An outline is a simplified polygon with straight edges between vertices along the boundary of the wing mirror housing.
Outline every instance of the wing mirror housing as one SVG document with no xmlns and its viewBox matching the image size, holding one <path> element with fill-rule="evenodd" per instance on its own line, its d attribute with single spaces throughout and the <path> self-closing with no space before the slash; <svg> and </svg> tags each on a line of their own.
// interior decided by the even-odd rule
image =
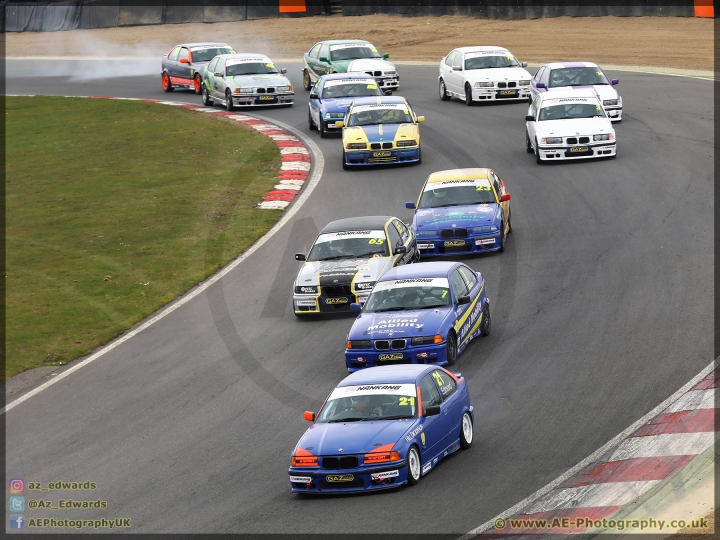
<svg viewBox="0 0 720 540">
<path fill-rule="evenodd" d="M 528 121 L 535 121 L 535 116 L 533 115 L 526 115 L 525 120 Z"/>
<path fill-rule="evenodd" d="M 457 301 L 458 305 L 462 305 L 469 304 L 471 300 L 469 295 L 467 295 L 459 297 Z"/>
<path fill-rule="evenodd" d="M 528 62 L 521 62 L 521 67 L 526 68 L 528 66 Z"/>
<path fill-rule="evenodd" d="M 399 246 L 394 249 L 394 254 L 403 254 L 407 252 L 407 250 L 406 246 Z"/>
<path fill-rule="evenodd" d="M 281 68 L 280 71 L 281 74 L 285 74 L 287 73 L 287 69 L 285 68 Z"/>
<path fill-rule="evenodd" d="M 215 74 L 214 72 L 214 76 L 224 78 L 224 74 L 220 72 L 216 72 Z"/>
<path fill-rule="evenodd" d="M 611 83 L 612 85 L 616 85 L 619 84 L 619 79 L 612 79 Z"/>
<path fill-rule="evenodd" d="M 388 59 L 390 55 L 388 54 L 390 53 L 386 53 L 382 55 L 383 59 Z"/>
<path fill-rule="evenodd" d="M 454 71 L 462 71 L 462 67 L 460 66 L 453 66 L 452 69 Z"/>
<path fill-rule="evenodd" d="M 313 100 L 314 99 L 319 99 L 319 97 L 317 93 L 311 93 L 309 97 L 309 99 Z"/>
<path fill-rule="evenodd" d="M 306 261 L 306 255 L 303 253 L 296 253 L 295 255 L 295 259 L 299 261 Z"/>
<path fill-rule="evenodd" d="M 418 116 L 417 118 L 417 122 L 420 123 L 424 122 L 425 121 L 425 117 L 423 116 Z"/>
<path fill-rule="evenodd" d="M 441 407 L 438 405 L 434 405 L 436 406 L 429 406 L 425 408 L 424 407 L 423 416 L 427 417 L 441 414 L 440 413 Z"/>
<path fill-rule="evenodd" d="M 312 422 L 315 421 L 316 415 L 314 412 L 309 411 L 305 411 L 303 417 L 304 415 L 304 419 Z"/>
<path fill-rule="evenodd" d="M 406 202 L 405 205 L 406 208 L 409 209 L 416 209 L 416 206 L 414 202 Z"/>
<path fill-rule="evenodd" d="M 319 57 L 319 61 L 321 62 L 325 62 L 327 63 L 328 61 L 327 57 Z"/>
<path fill-rule="evenodd" d="M 182 58 L 181 60 L 180 58 L 180 63 L 184 64 L 188 64 L 190 63 L 188 58 Z"/>
<path fill-rule="evenodd" d="M 350 310 L 353 312 L 360 312 L 361 310 L 362 309 L 360 304 L 358 303 L 351 303 L 350 306 Z"/>
<path fill-rule="evenodd" d="M 335 125 L 337 128 L 342 128 L 344 125 L 344 121 L 337 121 L 336 120 Z"/>
<path fill-rule="evenodd" d="M 546 83 L 538 82 L 536 85 L 536 87 L 540 89 L 544 89 L 547 88 L 545 84 Z"/>
<path fill-rule="evenodd" d="M 511 200 L 511 195 L 507 193 L 501 196 L 501 202 L 505 202 Z"/>
</svg>

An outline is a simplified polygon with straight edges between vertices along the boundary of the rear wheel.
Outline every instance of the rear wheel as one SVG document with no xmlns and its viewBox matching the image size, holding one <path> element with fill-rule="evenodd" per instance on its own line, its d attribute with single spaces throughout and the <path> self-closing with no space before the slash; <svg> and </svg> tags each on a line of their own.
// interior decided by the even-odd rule
<svg viewBox="0 0 720 540">
<path fill-rule="evenodd" d="M 446 86 L 443 79 L 440 79 L 439 86 L 439 91 L 440 99 L 443 101 L 447 101 L 451 99 L 451 96 L 447 94 Z"/>
<path fill-rule="evenodd" d="M 202 101 L 204 106 L 212 106 L 214 102 L 211 98 L 208 90 L 206 86 L 203 83 L 202 90 Z"/>
<path fill-rule="evenodd" d="M 197 95 L 201 94 L 202 88 L 202 83 L 201 79 L 199 75 L 196 75 L 194 79 L 194 90 L 196 95 Z"/>
<path fill-rule="evenodd" d="M 308 71 L 307 72 L 307 69 L 303 70 L 303 86 L 306 91 L 310 90 L 312 86 L 312 82 Z"/>
<path fill-rule="evenodd" d="M 447 339 L 446 350 L 447 361 L 449 366 L 455 365 L 457 358 L 457 343 L 455 334 L 451 331 L 448 335 Z"/>
<path fill-rule="evenodd" d="M 411 446 L 408 452 L 407 462 L 408 464 L 408 485 L 416 485 L 420 481 L 421 475 L 421 465 L 420 456 L 416 446 Z"/>
<path fill-rule="evenodd" d="M 310 111 L 310 109 L 308 109 L 308 124 L 309 130 L 315 130 L 318 128 L 317 127 L 312 117 L 312 115 Z"/>
<path fill-rule="evenodd" d="M 472 106 L 474 103 L 472 99 L 472 92 L 470 84 L 466 84 L 465 87 L 465 102 L 467 106 Z"/>
<path fill-rule="evenodd" d="M 460 444 L 463 449 L 467 449 L 471 447 L 473 439 L 473 426 L 471 417 L 469 412 L 465 412 L 462 417 L 460 439 Z"/>
<path fill-rule="evenodd" d="M 490 312 L 489 303 L 486 303 L 482 314 L 482 318 L 480 326 L 480 336 L 484 337 L 490 334 L 491 324 L 491 319 Z"/>
<path fill-rule="evenodd" d="M 225 94 L 226 102 L 226 110 L 229 111 L 233 111 L 235 107 L 234 106 L 232 99 L 232 95 L 229 89 L 227 89 Z"/>
<path fill-rule="evenodd" d="M 166 92 L 172 92 L 174 89 L 171 82 L 169 75 L 165 72 L 161 74 L 161 81 L 162 89 Z"/>
</svg>

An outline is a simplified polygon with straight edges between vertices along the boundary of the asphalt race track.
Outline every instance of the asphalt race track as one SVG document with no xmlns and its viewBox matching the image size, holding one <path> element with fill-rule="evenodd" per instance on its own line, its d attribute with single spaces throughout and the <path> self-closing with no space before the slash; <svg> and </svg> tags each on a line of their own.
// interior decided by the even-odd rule
<svg viewBox="0 0 720 540">
<path fill-rule="evenodd" d="M 437 94 L 437 67 L 399 65 L 402 94 L 422 116 L 423 165 L 344 172 L 341 167 L 341 144 L 337 138 L 322 139 L 306 125 L 308 93 L 302 89 L 299 63 L 277 63 L 288 69 L 298 102 L 290 109 L 248 111 L 292 125 L 314 139 L 326 158 L 325 172 L 313 194 L 288 225 L 223 280 L 128 342 L 10 411 L 7 420 L 7 475 L 44 483 L 60 480 L 97 482 L 98 490 L 77 499 L 107 499 L 107 510 L 73 511 L 55 518 L 131 517 L 133 532 L 464 533 L 520 501 L 566 471 L 669 396 L 712 361 L 713 281 L 713 83 L 709 80 L 618 72 L 625 119 L 617 125 L 618 156 L 615 160 L 538 165 L 525 151 L 524 128 L 525 103 L 466 106 L 461 101 L 441 102 Z M 416 486 L 364 496 L 302 498 L 291 494 L 287 472 L 291 450 L 309 424 L 302 417 L 303 410 L 314 410 L 346 374 L 343 353 L 351 316 L 297 321 L 291 310 L 291 284 L 299 265 L 292 256 L 307 249 L 320 228 L 334 218 L 387 213 L 411 221 L 404 201 L 415 200 L 426 175 L 445 168 L 493 167 L 512 193 L 512 230 L 505 253 L 460 259 L 485 275 L 492 309 L 492 335 L 472 342 L 455 367 L 467 377 L 476 413 L 474 446 L 445 460 Z M 41 62 L 8 62 L 7 94 L 98 95 L 175 100 L 200 104 L 200 97 L 185 91 L 163 94 L 159 75 L 80 80 L 48 75 Z"/>
</svg>

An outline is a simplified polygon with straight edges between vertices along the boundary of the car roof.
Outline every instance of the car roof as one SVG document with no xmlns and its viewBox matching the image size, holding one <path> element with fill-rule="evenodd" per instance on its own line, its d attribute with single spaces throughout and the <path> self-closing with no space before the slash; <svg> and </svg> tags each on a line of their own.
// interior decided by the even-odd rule
<svg viewBox="0 0 720 540">
<path fill-rule="evenodd" d="M 391 383 L 414 383 L 418 377 L 431 370 L 437 367 L 433 365 L 419 364 L 403 364 L 399 365 L 393 365 L 372 367 L 357 371 L 353 373 L 341 381 L 337 386 L 340 387 L 370 384 Z"/>
<path fill-rule="evenodd" d="M 227 43 L 219 42 L 197 42 L 195 43 L 185 43 L 177 45 L 174 48 L 178 46 L 185 47 L 209 46 L 210 46 L 214 45 L 231 48 Z"/>
<path fill-rule="evenodd" d="M 354 230 L 364 230 L 368 229 L 373 230 L 382 230 L 387 222 L 391 219 L 393 219 L 393 216 L 364 216 L 360 217 L 346 218 L 330 222 L 321 230 L 321 234 L 333 232 L 338 232 Z"/>
<path fill-rule="evenodd" d="M 570 89 L 566 90 L 559 90 L 553 90 L 549 92 L 546 92 L 539 94 L 542 98 L 543 102 L 551 99 L 568 98 L 576 97 L 589 98 L 597 99 L 597 96 L 591 90 L 579 89 L 574 90 Z"/>
<path fill-rule="evenodd" d="M 405 104 L 405 99 L 400 96 L 371 96 L 369 97 L 363 97 L 357 98 L 353 100 L 353 106 L 364 105 L 371 105 L 394 104 Z"/>
<path fill-rule="evenodd" d="M 551 69 L 564 68 L 571 68 L 594 67 L 599 67 L 597 64 L 589 62 L 555 62 L 553 63 L 545 64 L 545 66 Z"/>
<path fill-rule="evenodd" d="M 497 46 L 467 46 L 463 47 L 456 49 L 464 53 L 471 52 L 478 52 L 493 51 L 498 50 L 496 51 L 510 52 L 506 48 Z"/>
<path fill-rule="evenodd" d="M 454 169 L 435 172 L 429 175 L 427 181 L 428 183 L 435 182 L 453 180 L 470 180 L 488 178 L 490 169 L 486 168 L 466 168 L 462 169 Z"/>
<path fill-rule="evenodd" d="M 403 265 L 398 267 L 392 268 L 381 277 L 379 281 L 414 278 L 419 278 L 446 277 L 450 270 L 459 263 L 454 261 L 434 261 L 430 262 L 422 262 L 409 265 Z"/>
<path fill-rule="evenodd" d="M 237 53 L 233 54 L 223 54 L 217 56 L 227 59 L 246 59 L 257 58 L 268 59 L 270 58 L 263 54 L 243 53 Z"/>
<path fill-rule="evenodd" d="M 374 80 L 374 78 L 370 75 L 365 72 L 348 72 L 346 73 L 330 74 L 321 76 L 320 78 L 325 81 L 330 80 L 337 80 L 360 79 L 370 79 Z"/>
<path fill-rule="evenodd" d="M 355 43 L 370 43 L 369 41 L 360 39 L 346 39 L 342 40 L 330 40 L 320 41 L 319 43 L 330 45 L 340 44 Z"/>
</svg>

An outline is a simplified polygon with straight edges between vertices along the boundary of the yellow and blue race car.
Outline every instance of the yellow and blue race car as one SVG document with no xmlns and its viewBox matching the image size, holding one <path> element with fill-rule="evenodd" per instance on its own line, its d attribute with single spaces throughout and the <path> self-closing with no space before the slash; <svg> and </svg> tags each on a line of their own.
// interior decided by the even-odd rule
<svg viewBox="0 0 720 540">
<path fill-rule="evenodd" d="M 342 128 L 343 156 L 342 165 L 346 170 L 354 166 L 362 166 L 399 163 L 421 163 L 421 156 L 419 123 L 424 121 L 424 116 L 417 116 L 405 98 L 398 96 L 380 96 L 355 99 L 349 109 L 344 120 L 336 122 L 337 127 Z"/>
</svg>

